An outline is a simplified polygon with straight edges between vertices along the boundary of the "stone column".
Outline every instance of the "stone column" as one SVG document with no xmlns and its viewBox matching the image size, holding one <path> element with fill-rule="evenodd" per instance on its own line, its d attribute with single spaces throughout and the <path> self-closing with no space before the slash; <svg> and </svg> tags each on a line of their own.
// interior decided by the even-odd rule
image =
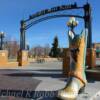
<svg viewBox="0 0 100 100">
<path fill-rule="evenodd" d="M 19 66 L 24 66 L 28 64 L 28 51 L 26 50 L 20 50 L 18 53 L 18 60 Z"/>
<path fill-rule="evenodd" d="M 86 64 L 88 67 L 89 68 L 97 67 L 96 66 L 96 52 L 94 48 L 88 48 L 87 51 Z"/>
<path fill-rule="evenodd" d="M 63 51 L 63 74 L 67 77 L 68 77 L 70 69 L 70 56 L 69 52 L 70 54 L 69 48 L 65 48 Z"/>
<path fill-rule="evenodd" d="M 3 66 L 7 64 L 8 62 L 8 51 L 6 50 L 0 50 L 0 66 Z"/>
</svg>

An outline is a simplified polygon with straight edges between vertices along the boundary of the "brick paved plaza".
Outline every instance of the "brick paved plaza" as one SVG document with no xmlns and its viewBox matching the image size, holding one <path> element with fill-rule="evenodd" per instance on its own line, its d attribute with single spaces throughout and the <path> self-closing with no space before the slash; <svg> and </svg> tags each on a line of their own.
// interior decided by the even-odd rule
<svg viewBox="0 0 100 100">
<path fill-rule="evenodd" d="M 36 63 L 37 62 L 32 63 L 29 65 L 25 67 L 19 67 L 15 69 L 1 69 L 0 72 L 0 90 L 14 90 L 31 91 L 56 91 L 62 88 L 66 85 L 67 80 L 62 74 L 62 62 L 54 61 L 52 62 Z M 99 95 L 100 89 L 100 81 L 89 80 L 89 83 L 87 84 L 86 91 L 82 94 L 79 95 L 78 100 L 99 100 L 100 94 Z M 21 98 L 15 97 L 17 98 L 11 97 L 1 97 L 1 99 L 0 100 L 30 100 L 32 99 L 25 98 Z M 39 98 L 38 99 L 34 98 L 36 99 L 33 98 L 33 100 L 55 100 L 55 98 L 53 97 L 45 97 L 39 96 Z M 96 99 L 93 99 L 94 98 Z"/>
</svg>

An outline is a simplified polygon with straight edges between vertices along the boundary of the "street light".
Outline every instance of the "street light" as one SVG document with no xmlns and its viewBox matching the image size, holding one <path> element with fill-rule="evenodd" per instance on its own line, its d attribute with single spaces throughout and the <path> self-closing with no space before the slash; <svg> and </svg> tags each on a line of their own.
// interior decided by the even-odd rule
<svg viewBox="0 0 100 100">
<path fill-rule="evenodd" d="M 76 21 L 75 17 L 70 17 L 70 19 L 67 23 L 67 26 L 70 27 L 71 31 L 74 32 L 74 28 L 78 25 L 78 21 Z"/>
<path fill-rule="evenodd" d="M 0 32 L 0 40 L 1 38 L 0 45 L 0 50 L 3 50 L 3 42 L 4 36 L 4 32 Z"/>
</svg>

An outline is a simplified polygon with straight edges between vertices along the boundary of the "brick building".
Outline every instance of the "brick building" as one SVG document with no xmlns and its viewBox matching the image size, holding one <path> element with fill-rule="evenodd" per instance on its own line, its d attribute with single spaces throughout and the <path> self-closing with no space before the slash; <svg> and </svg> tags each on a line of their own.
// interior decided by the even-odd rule
<svg viewBox="0 0 100 100">
<path fill-rule="evenodd" d="M 100 58 L 100 43 L 93 43 L 93 46 L 96 50 L 96 58 Z"/>
</svg>

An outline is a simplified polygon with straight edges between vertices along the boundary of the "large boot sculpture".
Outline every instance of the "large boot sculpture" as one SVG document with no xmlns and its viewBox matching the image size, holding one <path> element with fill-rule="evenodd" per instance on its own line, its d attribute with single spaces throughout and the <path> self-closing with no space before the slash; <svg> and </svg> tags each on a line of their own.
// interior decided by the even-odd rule
<svg viewBox="0 0 100 100">
<path fill-rule="evenodd" d="M 85 29 L 81 34 L 77 35 L 71 31 L 68 32 L 69 41 L 70 57 L 70 70 L 69 75 L 68 82 L 65 88 L 59 91 L 58 92 L 58 98 L 62 100 L 76 100 L 76 99 L 78 95 L 78 93 L 82 92 L 84 90 L 84 86 L 85 87 L 87 82 L 85 74 L 85 64 L 86 54 L 87 38 L 87 33 Z"/>
</svg>

